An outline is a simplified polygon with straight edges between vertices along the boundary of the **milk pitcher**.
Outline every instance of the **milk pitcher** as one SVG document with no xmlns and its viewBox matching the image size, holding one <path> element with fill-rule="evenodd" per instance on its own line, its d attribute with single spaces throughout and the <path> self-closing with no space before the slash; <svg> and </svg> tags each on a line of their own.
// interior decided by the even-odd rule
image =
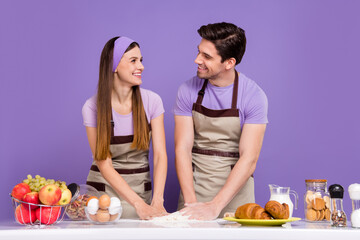
<svg viewBox="0 0 360 240">
<path fill-rule="evenodd" d="M 293 209 L 294 206 L 290 198 L 290 194 L 292 194 L 294 196 L 295 202 L 295 209 L 297 209 L 298 198 L 298 194 L 293 190 L 290 190 L 290 187 L 281 187 L 277 185 L 273 184 L 269 184 L 270 192 L 270 200 L 278 201 L 280 204 L 284 203 L 288 204 L 289 208 L 289 218 L 291 218 L 292 217 Z"/>
</svg>

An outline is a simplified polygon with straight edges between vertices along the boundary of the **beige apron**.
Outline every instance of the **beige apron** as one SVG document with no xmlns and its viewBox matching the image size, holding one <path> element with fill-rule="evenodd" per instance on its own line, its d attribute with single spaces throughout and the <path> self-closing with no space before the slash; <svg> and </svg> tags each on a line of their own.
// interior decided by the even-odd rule
<svg viewBox="0 0 360 240">
<path fill-rule="evenodd" d="M 131 147 L 133 139 L 133 135 L 125 136 L 114 136 L 114 123 L 112 119 L 112 130 L 110 148 L 112 155 L 112 162 L 114 168 L 130 186 L 147 204 L 151 204 L 151 199 L 152 193 L 150 171 L 148 157 L 149 150 L 146 151 L 133 149 Z M 121 201 L 123 212 L 121 218 L 138 218 L 135 208 L 118 195 L 103 177 L 96 165 L 95 160 L 93 162 L 88 175 L 86 184 L 95 187 L 101 194 L 105 193 L 112 197 L 118 197 Z"/>
<path fill-rule="evenodd" d="M 193 179 L 196 197 L 198 202 L 207 202 L 212 200 L 224 185 L 233 167 L 239 159 L 239 144 L 241 132 L 241 123 L 239 115 L 239 111 L 236 107 L 237 103 L 238 83 L 238 73 L 235 71 L 235 79 L 233 89 L 232 104 L 230 109 L 216 110 L 209 109 L 201 105 L 208 81 L 206 78 L 201 90 L 199 91 L 197 101 L 193 105 L 192 115 L 194 123 L 194 143 L 192 151 Z M 235 212 L 237 207 L 246 203 L 255 202 L 254 189 L 254 180 L 251 176 L 242 188 L 232 200 L 221 212 L 219 217 L 223 217 L 224 212 Z M 178 209 L 183 208 L 184 202 L 182 192 L 180 195 Z"/>
</svg>

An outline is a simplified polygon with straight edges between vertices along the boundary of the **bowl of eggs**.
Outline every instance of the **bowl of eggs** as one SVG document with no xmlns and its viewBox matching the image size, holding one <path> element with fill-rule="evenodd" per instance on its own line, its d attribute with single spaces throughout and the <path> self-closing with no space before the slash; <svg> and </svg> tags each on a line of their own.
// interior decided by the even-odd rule
<svg viewBox="0 0 360 240">
<path fill-rule="evenodd" d="M 86 221 L 88 220 L 85 212 L 85 208 L 88 201 L 90 197 L 99 197 L 101 196 L 99 192 L 93 187 L 89 185 L 83 184 L 80 185 L 76 187 L 78 187 L 67 209 L 66 210 L 66 214 L 71 220 L 80 221 Z"/>
<path fill-rule="evenodd" d="M 111 197 L 106 194 L 104 194 L 99 197 L 95 196 L 90 197 L 87 202 L 85 209 L 85 212 L 87 217 L 89 221 L 96 223 L 104 224 L 105 223 L 112 223 L 117 221 L 121 216 L 122 212 L 122 208 L 120 199 L 116 197 Z"/>
</svg>

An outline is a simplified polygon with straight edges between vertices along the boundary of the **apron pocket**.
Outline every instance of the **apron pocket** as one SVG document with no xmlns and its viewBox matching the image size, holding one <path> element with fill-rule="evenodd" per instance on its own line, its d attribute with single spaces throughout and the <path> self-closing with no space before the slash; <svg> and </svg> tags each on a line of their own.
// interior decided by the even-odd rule
<svg viewBox="0 0 360 240">
<path fill-rule="evenodd" d="M 96 190 L 105 192 L 105 184 L 103 183 L 88 181 L 87 180 L 86 184 L 91 186 L 95 188 Z"/>
<path fill-rule="evenodd" d="M 144 191 L 146 192 L 147 191 L 151 191 L 152 189 L 152 187 L 151 182 L 145 182 L 144 185 Z"/>
</svg>

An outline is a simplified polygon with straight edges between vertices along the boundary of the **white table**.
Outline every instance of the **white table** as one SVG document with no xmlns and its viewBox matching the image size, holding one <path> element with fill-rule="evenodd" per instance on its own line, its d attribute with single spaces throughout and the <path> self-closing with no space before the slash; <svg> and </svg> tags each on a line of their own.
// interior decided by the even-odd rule
<svg viewBox="0 0 360 240">
<path fill-rule="evenodd" d="M 0 240 L 11 239 L 57 240 L 59 239 L 64 240 L 75 239 L 79 240 L 102 239 L 285 239 L 303 239 L 312 240 L 325 239 L 348 240 L 353 239 L 360 240 L 360 229 L 355 229 L 350 227 L 340 228 L 331 228 L 328 223 L 308 223 L 303 221 L 299 221 L 285 224 L 282 226 L 242 226 L 236 223 L 230 223 L 222 220 L 198 222 L 164 223 L 158 223 L 136 220 L 121 220 L 115 224 L 107 225 L 96 225 L 89 222 L 84 222 L 64 221 L 52 226 L 46 226 L 39 228 L 39 226 L 22 226 L 13 221 L 5 222 L 0 223 Z"/>
</svg>

